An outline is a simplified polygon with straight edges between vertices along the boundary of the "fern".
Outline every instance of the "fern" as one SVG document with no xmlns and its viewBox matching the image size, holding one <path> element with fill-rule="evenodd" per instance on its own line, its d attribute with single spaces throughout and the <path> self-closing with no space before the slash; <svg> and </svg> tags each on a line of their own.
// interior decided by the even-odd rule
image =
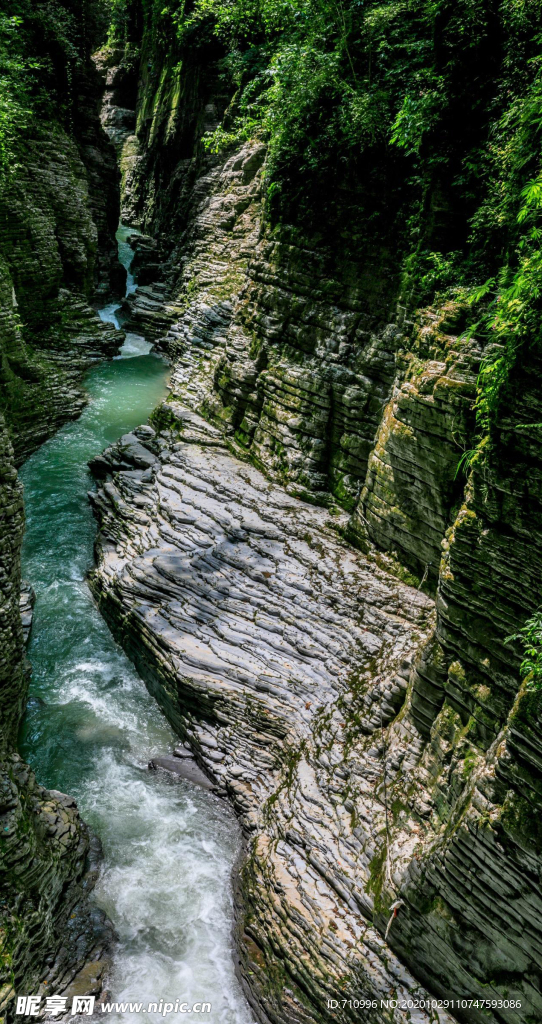
<svg viewBox="0 0 542 1024">
<path fill-rule="evenodd" d="M 495 285 L 495 277 L 488 279 L 483 285 L 470 289 L 467 294 L 466 299 L 467 304 L 471 306 L 479 303 L 494 291 Z"/>
<path fill-rule="evenodd" d="M 527 183 L 521 191 L 521 197 L 524 201 L 517 218 L 518 224 L 522 224 L 537 211 L 542 208 L 542 172 L 537 178 Z"/>
<path fill-rule="evenodd" d="M 465 451 L 462 455 L 458 463 L 454 477 L 454 481 L 458 476 L 462 472 L 466 474 L 472 463 L 475 457 L 479 452 L 479 448 L 478 447 Z"/>
<path fill-rule="evenodd" d="M 516 633 L 506 638 L 505 643 L 519 642 L 523 650 L 523 659 L 520 666 L 521 677 L 527 680 L 527 688 L 533 690 L 542 690 L 542 609 L 538 609 L 531 618 L 527 620 L 523 627 Z"/>
</svg>

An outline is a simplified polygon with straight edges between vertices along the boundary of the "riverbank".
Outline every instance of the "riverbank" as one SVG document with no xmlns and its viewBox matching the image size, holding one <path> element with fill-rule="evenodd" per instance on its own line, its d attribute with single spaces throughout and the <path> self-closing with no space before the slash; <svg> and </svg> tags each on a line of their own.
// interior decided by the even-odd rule
<svg viewBox="0 0 542 1024">
<path fill-rule="evenodd" d="M 74 796 L 82 816 L 103 843 L 104 859 L 94 898 L 113 923 L 117 936 L 107 987 L 116 1001 L 209 1001 L 213 1008 L 207 1019 L 218 1024 L 247 1024 L 249 1017 L 233 969 L 231 872 L 241 836 L 226 803 L 185 781 L 147 769 L 151 757 L 171 751 L 176 742 L 172 732 L 126 656 L 115 643 L 94 604 L 87 585 L 96 528 L 86 493 L 93 484 L 86 463 L 105 446 L 144 421 L 165 393 L 169 367 L 156 354 L 133 355 L 134 341 L 129 336 L 119 358 L 91 369 L 84 380 L 90 401 L 78 420 L 65 426 L 30 458 L 22 468 L 27 524 L 23 550 L 23 572 L 37 593 L 29 652 L 33 675 L 21 750 L 43 784 Z M 127 1011 L 119 1017 L 124 1023 L 138 1018 Z M 147 1020 L 161 1019 L 149 1012 Z"/>
</svg>

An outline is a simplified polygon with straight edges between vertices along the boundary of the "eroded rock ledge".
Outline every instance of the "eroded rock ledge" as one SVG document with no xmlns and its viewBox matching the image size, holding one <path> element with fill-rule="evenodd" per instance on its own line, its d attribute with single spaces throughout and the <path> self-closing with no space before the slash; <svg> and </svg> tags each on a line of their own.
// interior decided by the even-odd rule
<svg viewBox="0 0 542 1024">
<path fill-rule="evenodd" d="M 423 995 L 420 980 L 448 998 L 520 999 L 523 1009 L 489 1015 L 489 1020 L 529 1020 L 538 1004 L 536 965 L 540 944 L 536 861 L 512 822 L 519 803 L 510 790 L 508 824 L 503 813 L 503 787 L 522 785 L 513 756 L 521 742 L 535 752 L 521 693 L 510 719 L 484 758 L 476 756 L 461 735 L 461 719 L 445 704 L 427 741 L 416 728 L 416 697 L 435 648 L 429 639 L 435 620 L 432 599 L 386 573 L 340 539 L 346 518 L 305 504 L 230 455 L 219 433 L 190 411 L 177 407 L 178 430 L 139 429 L 105 452 L 95 466 L 103 481 L 91 501 L 101 525 L 92 587 L 104 615 L 181 737 L 196 751 L 198 762 L 232 799 L 249 841 L 241 881 L 240 942 L 253 1000 L 273 1021 L 354 1020 L 407 1020 L 405 1013 L 348 1008 L 328 1013 L 325 1002 L 340 992 L 354 999 Z M 487 1012 L 457 1012 L 458 1019 L 487 1021 Z M 385 942 L 386 929 L 396 900 L 402 900 Z"/>
<path fill-rule="evenodd" d="M 92 500 L 101 525 L 98 545 L 99 567 L 92 575 L 92 588 L 108 621 L 181 737 L 189 742 L 210 777 L 225 787 L 239 814 L 249 842 L 243 874 L 241 932 L 255 998 L 273 1021 L 327 1019 L 325 1000 L 345 991 L 354 999 L 424 992 L 382 939 L 389 913 L 380 901 L 379 869 L 386 849 L 386 814 L 395 821 L 389 788 L 400 770 L 404 785 L 416 785 L 423 814 L 423 787 L 419 781 L 420 738 L 404 711 L 411 660 L 433 627 L 433 602 L 382 571 L 340 539 L 346 520 L 302 503 L 229 454 L 216 431 L 186 409 L 181 441 L 164 432 L 156 436 L 146 427 L 107 450 L 96 468 L 105 480 Z M 407 866 L 426 829 L 408 812 L 388 857 L 387 872 L 399 889 Z M 405 1015 L 371 1011 L 366 1020 L 403 1020 Z M 366 1019 L 352 1008 L 339 1019 Z"/>
</svg>

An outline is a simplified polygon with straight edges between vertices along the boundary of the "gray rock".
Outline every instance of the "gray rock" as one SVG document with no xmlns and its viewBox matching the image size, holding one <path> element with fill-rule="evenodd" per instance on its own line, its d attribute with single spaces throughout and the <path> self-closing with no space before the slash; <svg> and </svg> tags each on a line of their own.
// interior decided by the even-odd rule
<svg viewBox="0 0 542 1024">
<path fill-rule="evenodd" d="M 154 770 L 163 770 L 182 778 L 200 787 L 208 790 L 212 790 L 214 785 L 196 763 L 193 759 L 191 760 L 174 756 L 163 755 L 155 757 L 149 761 L 149 769 Z"/>
</svg>

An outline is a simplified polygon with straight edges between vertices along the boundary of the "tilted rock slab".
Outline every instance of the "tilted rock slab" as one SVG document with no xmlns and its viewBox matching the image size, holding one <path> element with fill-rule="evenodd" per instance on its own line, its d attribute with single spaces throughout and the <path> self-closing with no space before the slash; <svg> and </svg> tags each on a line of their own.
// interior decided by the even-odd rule
<svg viewBox="0 0 542 1024">
<path fill-rule="evenodd" d="M 104 615 L 179 735 L 195 751 L 198 763 L 233 801 L 248 840 L 238 886 L 238 928 L 243 970 L 256 1013 L 274 1022 L 442 1020 L 529 1022 L 540 1014 L 541 903 L 535 842 L 517 817 L 537 782 L 533 772 L 539 749 L 524 687 L 495 741 L 485 753 L 472 746 L 459 713 L 441 697 L 431 729 L 420 716 L 420 692 L 426 702 L 439 673 L 439 644 L 431 638 L 435 617 L 431 599 L 399 581 L 341 540 L 348 517 L 303 503 L 230 454 L 220 432 L 189 410 L 168 402 L 176 426 L 157 435 L 148 426 L 137 429 L 95 460 L 103 484 L 91 498 L 101 527 L 92 586 Z M 421 981 L 438 997 L 456 1001 L 452 1012 L 419 1005 L 426 996 Z"/>
</svg>

